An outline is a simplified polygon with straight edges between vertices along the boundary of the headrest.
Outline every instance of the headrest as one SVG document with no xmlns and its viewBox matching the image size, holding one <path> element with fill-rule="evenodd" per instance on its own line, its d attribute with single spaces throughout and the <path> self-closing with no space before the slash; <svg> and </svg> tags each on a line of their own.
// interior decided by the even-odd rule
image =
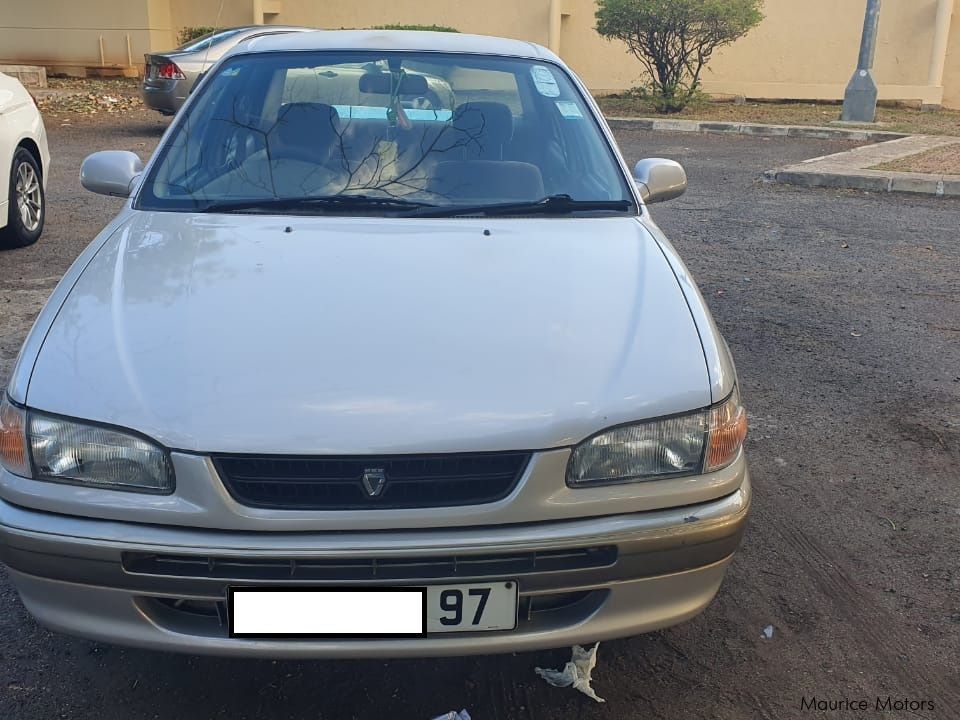
<svg viewBox="0 0 960 720">
<path fill-rule="evenodd" d="M 513 133 L 513 116 L 510 110 L 505 104 L 494 102 L 482 102 L 478 101 L 465 103 L 456 108 L 451 124 L 459 133 L 458 142 L 466 146 L 468 153 L 480 158 L 491 159 L 501 159 L 503 147 L 511 140 Z"/>
<path fill-rule="evenodd" d="M 308 161 L 324 157 L 337 139 L 340 125 L 339 116 L 333 106 L 322 103 L 289 103 L 281 107 L 276 124 L 268 136 L 272 154 L 276 156 L 295 157 Z"/>
<path fill-rule="evenodd" d="M 429 182 L 429 191 L 452 201 L 472 201 L 519 202 L 534 201 L 544 197 L 544 187 L 540 170 L 534 165 L 522 162 L 491 160 L 469 160 L 465 161 L 447 161 L 438 163 Z"/>
</svg>

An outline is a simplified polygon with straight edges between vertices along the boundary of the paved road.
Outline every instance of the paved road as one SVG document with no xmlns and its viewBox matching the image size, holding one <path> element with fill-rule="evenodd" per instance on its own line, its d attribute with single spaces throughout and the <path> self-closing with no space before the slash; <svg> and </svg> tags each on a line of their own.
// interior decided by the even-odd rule
<svg viewBox="0 0 960 720">
<path fill-rule="evenodd" d="M 453 708 L 468 707 L 475 718 L 790 718 L 831 715 L 801 710 L 801 698 L 868 700 L 873 717 L 876 697 L 927 702 L 921 712 L 891 711 L 882 717 L 960 718 L 960 533 L 960 496 L 956 468 L 960 454 L 960 207 L 959 201 L 805 190 L 757 184 L 756 177 L 767 168 L 843 149 L 844 143 L 637 132 L 619 135 L 631 162 L 649 154 L 678 158 L 689 168 L 691 191 L 678 201 L 655 208 L 655 216 L 686 257 L 734 351 L 752 418 L 749 448 L 758 499 L 745 543 L 717 600 L 696 620 L 663 632 L 601 645 L 595 686 L 609 703 L 599 707 L 571 691 L 549 688 L 533 675 L 535 665 L 562 665 L 566 651 L 416 662 L 284 662 L 221 660 L 127 650 L 49 634 L 28 618 L 0 571 L 0 718 L 15 720 L 62 718 L 359 718 L 424 719 Z M 94 149 L 125 148 L 147 153 L 159 137 L 160 122 L 137 114 L 120 125 L 76 120 L 51 127 L 55 161 L 48 231 L 38 247 L 0 254 L 0 378 L 5 377 L 29 323 L 60 274 L 117 207 L 117 201 L 82 193 L 75 178 L 81 157 Z M 759 637 L 767 624 L 776 629 L 770 641 Z"/>
</svg>

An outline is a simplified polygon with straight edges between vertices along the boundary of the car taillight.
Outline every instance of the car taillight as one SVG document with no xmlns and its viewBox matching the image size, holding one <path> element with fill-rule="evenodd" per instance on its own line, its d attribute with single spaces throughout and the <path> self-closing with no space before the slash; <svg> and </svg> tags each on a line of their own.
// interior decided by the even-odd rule
<svg viewBox="0 0 960 720">
<path fill-rule="evenodd" d="M 185 76 L 176 64 L 172 62 L 167 62 L 159 66 L 157 70 L 157 77 L 160 79 L 168 79 L 175 80 L 184 79 Z"/>
</svg>

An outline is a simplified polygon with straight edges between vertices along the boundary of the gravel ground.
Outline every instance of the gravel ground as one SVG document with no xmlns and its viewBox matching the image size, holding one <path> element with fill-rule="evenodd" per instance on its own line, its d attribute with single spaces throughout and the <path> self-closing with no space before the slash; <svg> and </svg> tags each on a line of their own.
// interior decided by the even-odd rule
<svg viewBox="0 0 960 720">
<path fill-rule="evenodd" d="M 850 147 L 834 142 L 625 131 L 619 140 L 631 163 L 646 155 L 676 157 L 689 168 L 689 194 L 653 211 L 690 264 L 736 357 L 752 425 L 748 446 L 757 494 L 752 524 L 719 597 L 700 617 L 677 628 L 601 645 L 594 686 L 608 704 L 599 706 L 571 690 L 551 689 L 533 675 L 534 666 L 562 665 L 570 651 L 411 662 L 283 662 L 226 660 L 162 654 L 107 646 L 48 633 L 28 617 L 0 570 L 0 718 L 13 720 L 175 718 L 388 718 L 424 720 L 449 709 L 467 707 L 475 718 L 789 718 L 836 715 L 801 709 L 802 698 L 866 700 L 870 709 L 849 717 L 960 718 L 960 534 L 960 489 L 955 478 L 960 449 L 960 201 L 760 185 L 760 171 Z M 5 377 L 30 323 L 61 273 L 121 203 L 82 192 L 76 178 L 83 155 L 106 147 L 149 153 L 164 125 L 153 116 L 140 112 L 118 117 L 94 116 L 50 124 L 53 169 L 47 231 L 38 246 L 0 254 L 0 378 Z M 882 703 L 925 702 L 924 710 L 875 711 L 878 696 Z M 760 637 L 768 624 L 775 628 L 771 640 Z"/>
</svg>

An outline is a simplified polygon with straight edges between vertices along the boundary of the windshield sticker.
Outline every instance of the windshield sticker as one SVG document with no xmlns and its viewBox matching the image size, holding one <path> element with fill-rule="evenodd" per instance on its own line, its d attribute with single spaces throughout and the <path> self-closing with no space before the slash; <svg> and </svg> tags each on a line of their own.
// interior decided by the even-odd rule
<svg viewBox="0 0 960 720">
<path fill-rule="evenodd" d="M 569 101 L 555 101 L 556 106 L 563 117 L 569 119 L 582 119 L 583 115 L 579 107 L 575 102 Z"/>
<path fill-rule="evenodd" d="M 544 97 L 558 97 L 561 93 L 557 82 L 552 72 L 548 67 L 540 65 L 534 65 L 530 70 L 537 91 Z"/>
</svg>

